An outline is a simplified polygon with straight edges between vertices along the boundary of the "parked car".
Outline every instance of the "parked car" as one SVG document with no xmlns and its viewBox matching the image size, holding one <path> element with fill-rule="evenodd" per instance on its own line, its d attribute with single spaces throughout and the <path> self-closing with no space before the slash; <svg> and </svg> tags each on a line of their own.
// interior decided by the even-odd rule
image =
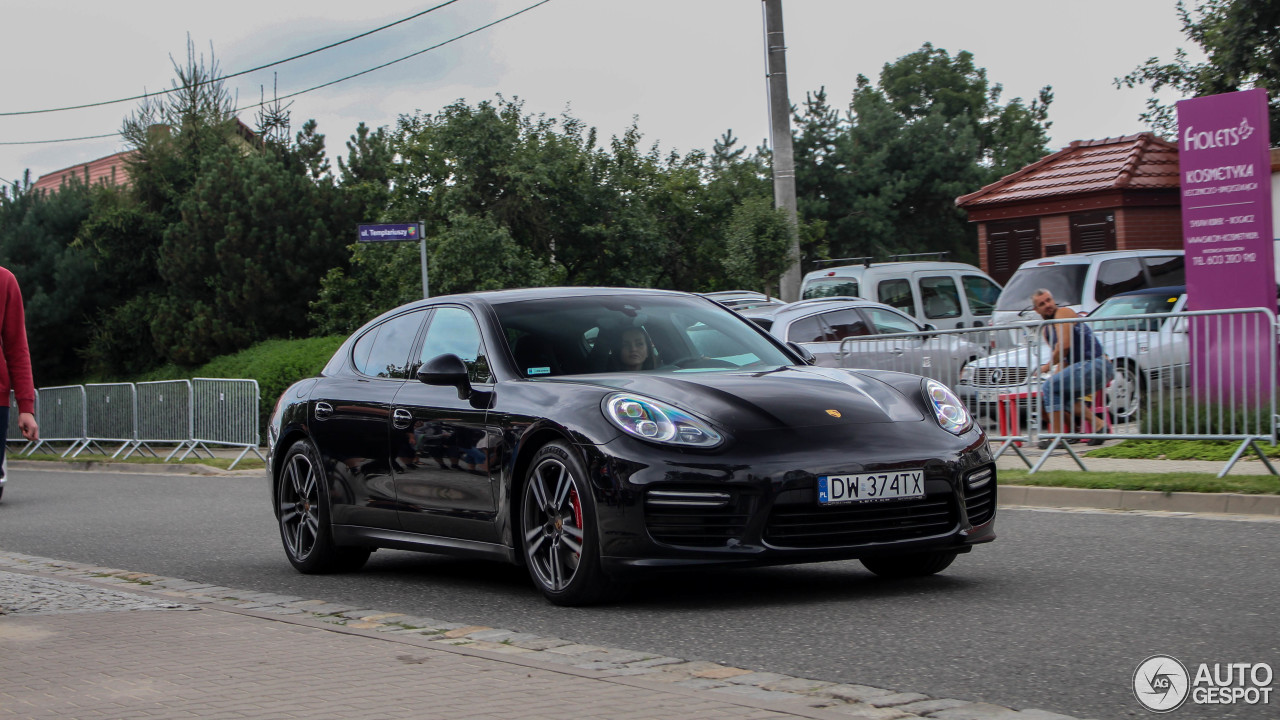
<svg viewBox="0 0 1280 720">
<path fill-rule="evenodd" d="M 731 309 L 747 309 L 759 307 L 775 307 L 785 304 L 780 298 L 771 297 L 757 291 L 731 290 L 729 291 L 718 291 L 699 294 L 715 301 Z"/>
<path fill-rule="evenodd" d="M 992 322 L 998 325 L 1039 320 L 1034 311 L 1031 297 L 1039 288 L 1051 291 L 1058 306 L 1069 308 L 1081 314 L 1089 314 L 1103 302 L 1113 296 L 1124 292 L 1185 284 L 1184 252 L 1180 250 L 1128 250 L 1124 251 L 1104 251 L 1044 257 L 1024 262 L 1007 282 L 995 309 Z"/>
<path fill-rule="evenodd" d="M 438 297 L 403 305 L 372 320 L 345 341 L 318 377 L 301 381 L 284 391 L 269 422 L 269 476 L 273 505 L 287 559 L 303 574 L 357 570 L 377 547 L 413 550 L 522 564 L 539 590 L 555 604 L 575 605 L 597 600 L 629 575 L 646 569 L 791 563 L 857 558 L 874 573 L 898 577 L 937 573 L 975 545 L 993 540 L 997 475 L 984 435 L 952 392 L 941 383 L 909 374 L 810 367 L 788 346 L 713 301 L 683 293 L 635 289 L 541 288 Z M 647 370 L 609 369 L 639 361 Z"/>
<path fill-rule="evenodd" d="M 868 257 L 863 263 L 822 269 L 806 274 L 802 281 L 800 300 L 833 297 L 857 297 L 886 304 L 914 318 L 921 324 L 930 324 L 942 329 L 983 326 L 989 324 L 1001 291 L 1000 285 L 977 267 L 962 263 L 938 261 L 912 261 L 873 263 Z"/>
<path fill-rule="evenodd" d="M 1189 353 L 1186 318 L 1168 316 L 1186 309 L 1185 285 L 1132 291 L 1113 296 L 1088 315 L 1088 324 L 1116 368 L 1114 378 L 1107 388 L 1105 402 L 1119 423 L 1134 419 L 1140 409 L 1144 392 L 1156 388 L 1180 388 L 1186 385 Z M 982 416 L 995 416 L 1000 394 L 1026 394 L 1037 392 L 1045 377 L 1040 375 L 1039 368 L 1049 360 L 1051 349 L 1038 333 L 1039 341 L 1031 346 L 1008 350 L 971 363 L 962 373 L 956 386 L 957 392 L 971 410 Z M 1018 405 L 1025 409 L 1028 397 L 1024 395 Z"/>
<path fill-rule="evenodd" d="M 937 333 L 937 327 L 920 324 L 900 311 L 887 305 L 857 298 L 828 298 L 801 301 L 776 308 L 745 310 L 743 314 L 785 342 L 798 344 L 813 354 L 819 366 L 880 369 L 916 373 L 954 385 L 964 364 L 988 354 L 980 338 L 967 338 L 947 333 Z"/>
</svg>

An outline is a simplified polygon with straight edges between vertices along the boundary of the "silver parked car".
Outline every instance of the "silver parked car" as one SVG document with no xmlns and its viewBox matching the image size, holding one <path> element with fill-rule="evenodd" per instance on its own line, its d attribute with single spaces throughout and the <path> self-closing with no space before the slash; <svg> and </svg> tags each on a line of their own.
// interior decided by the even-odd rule
<svg viewBox="0 0 1280 720">
<path fill-rule="evenodd" d="M 977 337 L 967 338 L 952 331 L 943 333 L 931 325 L 922 325 L 904 313 L 887 305 L 858 298 L 822 298 L 795 302 L 776 308 L 758 308 L 738 311 L 784 341 L 796 344 L 812 353 L 819 366 L 891 370 L 919 374 L 953 385 L 965 364 L 988 353 Z"/>
<path fill-rule="evenodd" d="M 1116 368 L 1114 379 L 1107 388 L 1105 401 L 1117 423 L 1136 419 L 1145 392 L 1185 386 L 1189 356 L 1186 318 L 1167 315 L 1185 310 L 1186 298 L 1184 285 L 1137 290 L 1113 296 L 1089 314 L 1087 322 Z M 1031 345 L 994 354 L 968 365 L 954 389 L 975 415 L 995 416 L 1000 394 L 1013 394 L 1025 410 L 1028 397 L 1037 392 L 1043 380 L 1038 368 L 1049 360 L 1050 348 L 1040 335 L 1041 340 Z"/>
</svg>

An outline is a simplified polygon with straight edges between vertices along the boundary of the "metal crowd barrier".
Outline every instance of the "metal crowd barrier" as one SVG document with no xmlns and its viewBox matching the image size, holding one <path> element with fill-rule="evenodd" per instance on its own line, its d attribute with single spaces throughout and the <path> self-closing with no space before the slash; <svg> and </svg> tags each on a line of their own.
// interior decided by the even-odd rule
<svg viewBox="0 0 1280 720">
<path fill-rule="evenodd" d="M 163 460 L 167 462 L 182 451 L 181 460 L 201 450 L 214 457 L 208 445 L 225 445 L 244 449 L 229 467 L 234 468 L 250 450 L 263 459 L 259 449 L 259 389 L 255 380 L 197 379 L 137 383 L 94 384 L 43 388 L 37 390 L 37 417 L 41 439 L 18 452 L 30 455 L 42 447 L 64 442 L 71 443 L 61 456 L 77 456 L 87 450 L 108 454 L 102 443 L 122 443 L 111 456 L 128 457 L 136 452 L 159 456 L 149 445 L 164 443 L 178 446 Z M 11 412 L 7 441 L 23 439 L 17 427 L 17 412 Z"/>
<path fill-rule="evenodd" d="M 1070 442 L 1097 443 L 1120 436 L 1129 439 L 1225 440 L 1239 444 L 1219 476 L 1225 475 L 1246 452 L 1255 451 L 1273 474 L 1279 474 L 1257 444 L 1264 440 L 1274 446 L 1280 438 L 1280 415 L 1277 411 L 1277 320 L 1269 309 L 1255 308 L 1040 321 L 1004 326 L 847 338 L 841 342 L 838 361 L 844 366 L 895 370 L 933 377 L 951 386 L 988 430 L 990 440 L 999 443 L 996 457 L 1011 449 L 1036 473 L 1055 449 L 1064 448 L 1081 469 L 1088 469 Z M 1044 338 L 1046 327 L 1081 323 L 1089 327 L 1103 345 L 1114 371 L 1106 386 L 1071 411 L 1072 425 L 1052 434 L 1046 427 L 1041 390 L 1049 376 L 1040 374 L 1040 366 L 1048 362 L 1050 349 Z M 1046 450 L 1034 465 L 1020 445 L 1048 441 Z M 999 349 L 995 334 L 1022 339 L 1011 348 Z M 981 357 L 966 359 L 975 348 Z"/>
<path fill-rule="evenodd" d="M 135 386 L 131 383 L 114 383 L 110 384 L 88 384 L 84 385 L 86 418 L 84 441 L 73 457 L 91 448 L 96 448 L 105 455 L 107 451 L 99 444 L 105 442 L 122 443 L 110 457 L 116 457 L 136 443 L 137 408 Z"/>
<path fill-rule="evenodd" d="M 125 455 L 126 459 L 135 452 L 149 453 L 154 457 L 158 457 L 151 444 L 175 444 L 176 448 L 163 459 L 167 462 L 178 453 L 194 445 L 193 431 L 192 385 L 189 380 L 163 381 L 141 382 L 136 384 L 138 414 L 137 423 L 136 443 Z"/>
<path fill-rule="evenodd" d="M 58 442 L 71 442 L 70 447 L 60 455 L 65 457 L 78 449 L 82 443 L 86 443 L 86 395 L 84 385 L 41 388 L 37 390 L 42 400 L 37 417 L 37 422 L 40 427 L 40 440 L 29 449 L 26 454 L 34 454 L 40 447 Z"/>
<path fill-rule="evenodd" d="M 242 451 L 230 467 L 234 467 L 250 451 L 265 461 L 258 449 L 260 440 L 258 416 L 259 410 L 259 387 L 256 380 L 194 378 L 192 382 L 194 416 L 193 421 L 192 447 L 182 457 L 184 458 L 201 447 L 208 452 L 207 444 L 243 447 Z"/>
</svg>

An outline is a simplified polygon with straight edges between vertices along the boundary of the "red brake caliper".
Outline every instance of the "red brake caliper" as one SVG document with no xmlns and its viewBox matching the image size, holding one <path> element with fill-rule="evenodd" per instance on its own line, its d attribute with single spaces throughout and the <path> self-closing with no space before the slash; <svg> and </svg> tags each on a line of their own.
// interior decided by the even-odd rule
<svg viewBox="0 0 1280 720">
<path fill-rule="evenodd" d="M 575 525 L 581 530 L 583 527 L 583 519 L 581 502 L 576 489 L 571 487 L 569 499 L 574 513 Z"/>
</svg>

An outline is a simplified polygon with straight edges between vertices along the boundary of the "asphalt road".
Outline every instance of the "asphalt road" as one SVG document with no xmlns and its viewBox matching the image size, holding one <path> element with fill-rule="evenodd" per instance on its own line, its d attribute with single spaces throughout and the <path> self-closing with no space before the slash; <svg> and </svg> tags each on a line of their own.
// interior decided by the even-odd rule
<svg viewBox="0 0 1280 720">
<path fill-rule="evenodd" d="M 780 673 L 1099 718 L 1143 716 L 1129 687 L 1136 665 L 1151 654 L 1171 654 L 1186 663 L 1268 662 L 1280 673 L 1280 635 L 1274 613 L 1280 594 L 1280 521 L 1019 510 L 1002 510 L 998 518 L 999 540 L 962 557 L 939 577 L 894 582 L 877 579 L 855 562 L 669 575 L 651 580 L 616 605 L 585 609 L 555 608 L 536 594 L 521 568 L 394 551 L 378 551 L 358 575 L 311 577 L 295 573 L 281 551 L 264 477 L 210 477 L 15 470 L 0 505 L 0 549 L 241 588 L 315 598 L 455 622 L 485 625 Z M 1280 698 L 1267 707 L 1185 707 L 1173 714 L 1182 719 L 1275 717 Z"/>
</svg>

